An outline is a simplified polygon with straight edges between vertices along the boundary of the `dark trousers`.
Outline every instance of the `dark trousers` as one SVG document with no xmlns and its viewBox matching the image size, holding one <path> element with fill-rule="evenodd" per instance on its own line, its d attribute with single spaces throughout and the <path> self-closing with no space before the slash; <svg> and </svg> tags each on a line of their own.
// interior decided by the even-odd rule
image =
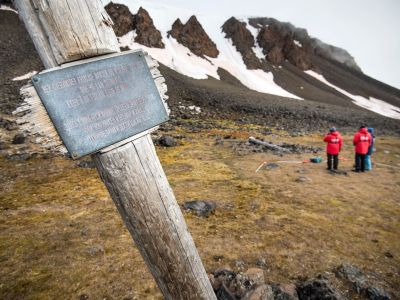
<svg viewBox="0 0 400 300">
<path fill-rule="evenodd" d="M 328 169 L 332 170 L 332 166 L 336 171 L 338 168 L 338 164 L 339 160 L 338 158 L 338 154 L 335 155 L 327 153 L 327 165 Z"/>
<path fill-rule="evenodd" d="M 355 159 L 356 165 L 355 169 L 357 170 L 355 171 L 360 171 L 364 172 L 365 170 L 365 154 L 362 154 L 356 153 Z"/>
</svg>

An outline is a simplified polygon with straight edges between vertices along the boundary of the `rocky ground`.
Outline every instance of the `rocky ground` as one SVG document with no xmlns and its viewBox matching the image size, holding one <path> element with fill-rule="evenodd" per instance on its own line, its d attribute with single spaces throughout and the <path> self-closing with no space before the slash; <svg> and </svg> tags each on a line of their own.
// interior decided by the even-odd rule
<svg viewBox="0 0 400 300">
<path fill-rule="evenodd" d="M 211 78 L 204 80 L 195 80 L 182 75 L 166 67 L 161 66 L 160 69 L 166 80 L 171 97 L 169 101 L 174 115 L 184 118 L 188 116 L 195 117 L 190 113 L 180 108 L 180 106 L 188 107 L 192 105 L 199 106 L 206 115 L 211 118 L 225 117 L 240 123 L 246 123 L 261 124 L 265 126 L 278 128 L 293 132 L 313 132 L 318 131 L 322 132 L 334 124 L 342 131 L 352 132 L 362 124 L 377 128 L 383 133 L 394 134 L 400 134 L 400 121 L 384 117 L 352 105 L 348 106 L 340 106 L 327 103 L 306 100 L 300 101 L 277 96 L 259 93 L 245 88 L 240 85 L 236 84 L 236 79 L 228 73 L 223 71 L 222 81 Z"/>
<path fill-rule="evenodd" d="M 400 281 L 399 209 L 398 196 L 400 157 L 398 138 L 380 135 L 374 159 L 375 164 L 373 172 L 362 174 L 350 172 L 353 162 L 350 141 L 352 136 L 345 135 L 345 146 L 338 174 L 325 171 L 325 163 L 315 164 L 308 162 L 310 158 L 323 154 L 320 134 L 294 136 L 286 132 L 255 125 L 238 125 L 231 121 L 181 119 L 167 123 L 153 136 L 161 162 L 176 196 L 214 288 L 219 299 L 399 299 Z M 131 238 L 90 160 L 73 161 L 62 156 L 25 154 L 32 145 L 26 141 L 22 144 L 10 144 L 7 150 L 1 150 L 0 227 L 1 234 L 0 253 L 0 299 L 50 298 L 93 299 L 162 299 L 159 292 Z M 292 153 L 271 151 L 247 142 L 250 135 L 276 144 L 289 145 Z"/>
<path fill-rule="evenodd" d="M 38 71 L 42 69 L 42 64 L 27 33 L 25 28 L 18 18 L 18 15 L 14 12 L 0 10 L 0 26 L 2 30 L 0 37 L 0 113 L 5 114 L 3 113 L 9 114 L 16 108 L 17 103 L 21 102 L 19 94 L 19 90 L 22 85 L 27 83 L 27 80 L 17 81 L 11 80 L 14 78 L 35 70 Z"/>
</svg>

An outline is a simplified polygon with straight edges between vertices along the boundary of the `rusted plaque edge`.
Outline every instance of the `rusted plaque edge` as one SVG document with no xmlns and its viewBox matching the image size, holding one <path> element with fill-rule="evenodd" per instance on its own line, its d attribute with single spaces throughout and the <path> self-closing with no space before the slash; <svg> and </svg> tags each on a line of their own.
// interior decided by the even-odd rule
<svg viewBox="0 0 400 300">
<path fill-rule="evenodd" d="M 168 120 L 168 115 L 160 95 L 151 74 L 142 51 L 128 51 L 121 53 L 108 55 L 98 58 L 79 61 L 60 67 L 47 70 L 36 75 L 32 78 L 33 84 L 56 129 L 72 158 L 78 158 L 95 152 L 152 128 Z"/>
</svg>

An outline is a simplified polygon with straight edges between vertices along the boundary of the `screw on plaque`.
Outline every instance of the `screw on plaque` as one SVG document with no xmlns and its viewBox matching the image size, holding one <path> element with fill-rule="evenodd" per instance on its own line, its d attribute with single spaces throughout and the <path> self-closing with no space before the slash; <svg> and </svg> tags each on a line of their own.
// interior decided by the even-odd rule
<svg viewBox="0 0 400 300">
<path fill-rule="evenodd" d="M 79 156 L 78 153 L 72 153 L 72 158 L 77 158 Z"/>
<path fill-rule="evenodd" d="M 32 80 L 34 80 L 32 81 L 36 83 L 40 81 L 40 79 L 36 77 L 33 77 Z"/>
</svg>

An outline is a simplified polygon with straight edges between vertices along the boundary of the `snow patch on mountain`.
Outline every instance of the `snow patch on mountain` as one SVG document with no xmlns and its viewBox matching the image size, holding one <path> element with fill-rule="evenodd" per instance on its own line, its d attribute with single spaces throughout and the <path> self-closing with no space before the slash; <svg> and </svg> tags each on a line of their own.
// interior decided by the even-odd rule
<svg viewBox="0 0 400 300">
<path fill-rule="evenodd" d="M 378 99 L 372 97 L 366 98 L 358 95 L 354 95 L 334 85 L 325 79 L 324 76 L 317 73 L 311 70 L 303 71 L 313 77 L 319 80 L 329 86 L 335 89 L 349 98 L 353 99 L 353 103 L 359 106 L 384 116 L 396 119 L 400 119 L 400 108 Z"/>
<path fill-rule="evenodd" d="M 8 6 L 4 5 L 0 5 L 0 10 L 12 11 L 13 12 L 17 14 L 18 14 L 18 11 Z"/>
<path fill-rule="evenodd" d="M 224 33 L 219 30 L 212 30 L 212 28 L 221 28 L 222 21 L 205 30 L 210 36 L 213 41 L 217 44 L 220 54 L 217 58 L 211 60 L 213 64 L 226 70 L 238 79 L 247 87 L 256 91 L 302 100 L 302 99 L 288 92 L 282 88 L 273 81 L 273 74 L 270 72 L 266 72 L 262 70 L 248 70 L 241 55 L 234 46 L 231 40 L 224 37 Z M 207 22 L 207 18 L 201 20 L 209 26 L 211 22 Z"/>
<path fill-rule="evenodd" d="M 174 38 L 165 36 L 162 31 L 163 37 L 163 41 L 165 45 L 165 49 L 157 48 L 150 48 L 134 42 L 135 33 L 132 31 L 120 38 L 119 37 L 120 47 L 128 47 L 131 49 L 136 49 L 140 48 L 149 53 L 154 59 L 184 75 L 197 79 L 207 79 L 208 75 L 218 79 L 220 78 L 215 67 L 210 64 L 207 60 L 195 55 L 186 47 L 178 43 Z"/>
<path fill-rule="evenodd" d="M 228 71 L 246 86 L 251 89 L 260 92 L 291 98 L 303 100 L 295 95 L 290 93 L 279 86 L 273 80 L 273 74 L 265 72 L 261 70 L 248 70 L 244 63 L 241 55 L 233 45 L 231 40 L 225 38 L 220 26 L 225 22 L 225 17 L 213 16 L 198 14 L 188 10 L 141 1 L 118 0 L 117 3 L 126 5 L 134 15 L 141 6 L 148 11 L 157 29 L 161 32 L 165 45 L 165 49 L 150 48 L 134 42 L 134 33 L 131 32 L 119 39 L 121 46 L 127 46 L 131 49 L 141 48 L 149 53 L 154 59 L 184 75 L 197 79 L 204 79 L 210 76 L 220 80 L 217 71 L 219 67 Z M 195 55 L 186 47 L 178 43 L 174 38 L 168 37 L 167 33 L 171 28 L 174 21 L 178 18 L 184 23 L 191 17 L 194 13 L 210 38 L 217 46 L 220 53 L 217 58 L 202 58 Z"/>
<path fill-rule="evenodd" d="M 11 80 L 13 81 L 20 81 L 30 79 L 30 78 L 38 73 L 37 71 L 32 71 L 28 73 L 21 76 L 16 77 Z"/>
<path fill-rule="evenodd" d="M 257 41 L 257 37 L 259 33 L 259 29 L 256 28 L 250 25 L 248 19 L 238 19 L 246 23 L 246 27 L 250 32 L 252 34 L 255 41 L 255 47 L 253 47 L 253 50 L 257 58 L 261 59 L 265 59 L 265 55 L 263 52 L 263 50 L 259 45 Z"/>
<path fill-rule="evenodd" d="M 301 42 L 297 40 L 294 40 L 294 44 L 299 47 L 301 48 L 302 46 Z"/>
</svg>

